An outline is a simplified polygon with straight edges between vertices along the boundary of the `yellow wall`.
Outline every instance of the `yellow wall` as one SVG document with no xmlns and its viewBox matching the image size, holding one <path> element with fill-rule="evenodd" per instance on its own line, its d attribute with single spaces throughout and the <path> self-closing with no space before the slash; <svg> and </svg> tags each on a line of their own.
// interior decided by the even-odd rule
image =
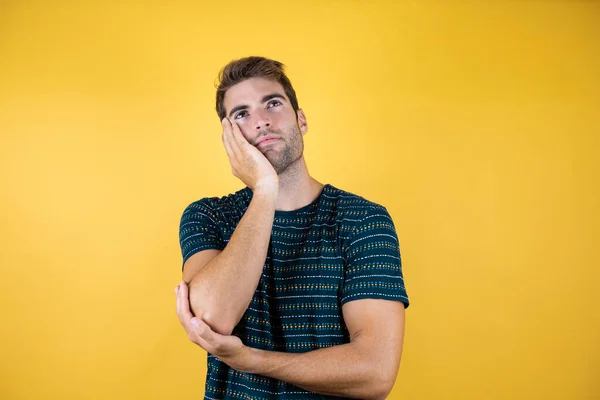
<svg viewBox="0 0 600 400">
<path fill-rule="evenodd" d="M 591 1 L 381 2 L 352 1 L 278 2 L 126 2 L 61 2 L 0 2 L 0 264 L 0 321 L 0 399 L 156 399 L 201 398 L 204 389 L 205 353 L 188 341 L 176 318 L 173 288 L 181 278 L 178 227 L 181 212 L 192 200 L 236 191 L 242 184 L 232 175 L 220 138 L 220 125 L 214 109 L 214 81 L 219 68 L 231 59 L 260 54 L 285 62 L 309 122 L 305 153 L 310 171 L 318 179 L 386 205 L 394 217 L 401 242 L 405 276 L 410 299 L 404 352 L 398 380 L 390 399 L 591 399 L 600 397 L 600 318 L 597 306 L 599 256 L 593 245 L 599 239 L 598 194 L 600 111 L 600 3 Z"/>
</svg>

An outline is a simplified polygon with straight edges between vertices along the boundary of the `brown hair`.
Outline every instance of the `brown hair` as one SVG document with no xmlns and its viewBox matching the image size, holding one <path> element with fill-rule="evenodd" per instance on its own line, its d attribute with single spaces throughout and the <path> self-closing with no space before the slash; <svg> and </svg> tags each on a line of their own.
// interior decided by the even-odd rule
<svg viewBox="0 0 600 400">
<path fill-rule="evenodd" d="M 257 77 L 264 78 L 275 81 L 281 84 L 297 116 L 299 107 L 295 91 L 292 86 L 290 81 L 284 72 L 284 65 L 280 62 L 268 58 L 252 56 L 235 60 L 230 62 L 219 72 L 216 96 L 216 111 L 221 121 L 227 115 L 223 103 L 226 91 L 231 87 L 247 79 Z"/>
</svg>

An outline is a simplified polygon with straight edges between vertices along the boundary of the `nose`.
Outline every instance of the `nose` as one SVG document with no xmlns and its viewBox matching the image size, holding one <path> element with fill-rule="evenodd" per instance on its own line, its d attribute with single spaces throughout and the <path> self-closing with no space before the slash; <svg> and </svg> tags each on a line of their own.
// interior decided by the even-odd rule
<svg viewBox="0 0 600 400">
<path fill-rule="evenodd" d="M 265 129 L 270 128 L 271 124 L 270 120 L 267 115 L 266 112 L 260 112 L 260 111 L 255 113 L 256 118 L 254 122 L 254 125 L 257 132 L 259 132 Z"/>
</svg>

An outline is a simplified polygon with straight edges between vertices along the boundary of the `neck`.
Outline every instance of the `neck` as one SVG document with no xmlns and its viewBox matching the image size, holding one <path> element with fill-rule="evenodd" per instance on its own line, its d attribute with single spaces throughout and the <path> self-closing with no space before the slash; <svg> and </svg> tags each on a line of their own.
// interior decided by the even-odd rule
<svg viewBox="0 0 600 400">
<path fill-rule="evenodd" d="M 279 191 L 276 203 L 276 210 L 281 211 L 289 211 L 298 209 L 309 204 L 319 196 L 322 190 L 324 185 L 319 182 L 310 176 L 303 156 L 289 166 L 286 170 L 279 174 Z"/>
</svg>

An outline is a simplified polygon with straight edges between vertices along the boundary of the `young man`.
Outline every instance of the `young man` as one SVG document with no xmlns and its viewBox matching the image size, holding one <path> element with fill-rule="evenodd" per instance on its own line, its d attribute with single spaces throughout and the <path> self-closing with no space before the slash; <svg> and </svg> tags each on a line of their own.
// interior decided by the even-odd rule
<svg viewBox="0 0 600 400">
<path fill-rule="evenodd" d="M 230 62 L 220 73 L 216 108 L 223 127 L 223 143 L 234 173 L 247 187 L 223 197 L 206 197 L 192 203 L 183 212 L 180 225 L 180 241 L 183 258 L 183 281 L 176 288 L 177 314 L 190 339 L 209 353 L 205 399 L 335 399 L 343 398 L 384 399 L 393 387 L 400 363 L 404 332 L 405 310 L 409 303 L 403 280 L 398 240 L 392 220 L 385 207 L 330 185 L 318 182 L 309 175 L 303 155 L 303 137 L 307 130 L 307 120 L 280 62 L 260 57 L 250 57 Z"/>
</svg>

